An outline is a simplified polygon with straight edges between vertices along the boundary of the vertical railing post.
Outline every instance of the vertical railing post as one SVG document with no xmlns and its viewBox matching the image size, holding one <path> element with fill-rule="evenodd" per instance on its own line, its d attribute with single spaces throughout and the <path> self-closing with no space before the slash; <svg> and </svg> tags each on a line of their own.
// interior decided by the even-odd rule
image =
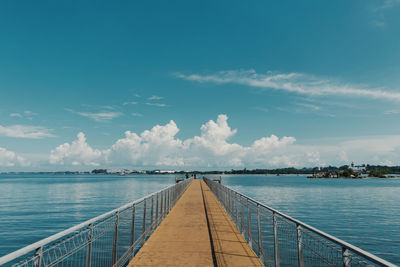
<svg viewBox="0 0 400 267">
<path fill-rule="evenodd" d="M 135 204 L 133 204 L 132 207 L 131 224 L 131 228 L 130 243 L 130 247 L 132 247 L 134 243 L 135 239 Z M 132 256 L 133 258 L 133 255 Z"/>
<path fill-rule="evenodd" d="M 116 262 L 117 252 L 118 232 L 118 225 L 119 215 L 119 211 L 116 211 L 115 216 L 114 234 L 113 240 L 112 255 L 112 264 L 113 266 Z"/>
<path fill-rule="evenodd" d="M 251 224 L 251 210 L 249 201 L 247 198 L 247 216 L 248 232 L 248 241 L 251 248 L 252 246 L 252 241 L 253 237 L 252 239 Z"/>
<path fill-rule="evenodd" d="M 239 213 L 239 204 L 238 195 L 235 191 L 235 204 L 236 202 L 235 209 L 235 214 L 236 214 L 235 218 L 237 226 L 239 226 L 239 217 L 238 219 Z"/>
<path fill-rule="evenodd" d="M 151 229 L 150 231 L 154 230 L 153 229 L 153 217 L 154 201 L 154 195 L 152 195 L 151 200 L 151 204 L 150 219 L 150 229 Z"/>
<path fill-rule="evenodd" d="M 296 227 L 297 229 L 297 238 L 298 256 L 298 266 L 300 267 L 304 267 L 304 258 L 303 253 L 302 236 L 301 227 L 298 223 Z"/>
<path fill-rule="evenodd" d="M 167 194 L 167 207 L 168 205 L 167 210 L 167 215 L 170 211 L 170 189 L 168 189 Z"/>
<path fill-rule="evenodd" d="M 163 217 L 163 191 L 161 191 L 160 196 L 160 219 L 159 223 L 160 223 Z"/>
<path fill-rule="evenodd" d="M 159 218 L 158 214 L 159 216 L 159 210 L 158 212 L 159 206 L 159 193 L 157 193 L 156 196 L 156 213 L 155 217 L 156 225 L 157 227 L 159 223 Z"/>
<path fill-rule="evenodd" d="M 164 195 L 164 214 L 163 212 L 164 216 L 164 219 L 166 217 L 167 213 L 166 206 L 167 208 L 167 202 L 166 204 L 167 200 L 167 193 L 165 190 Z"/>
<path fill-rule="evenodd" d="M 242 201 L 241 199 L 241 231 L 242 229 L 241 234 L 242 232 L 243 237 L 245 237 L 245 232 L 244 217 L 244 206 L 243 199 L 241 196 Z"/>
<path fill-rule="evenodd" d="M 228 189 L 228 212 L 230 216 L 232 212 L 232 207 L 231 194 L 231 190 Z"/>
<path fill-rule="evenodd" d="M 235 194 L 236 193 L 232 190 L 230 190 L 229 199 L 230 197 L 231 203 L 231 218 L 233 219 L 235 216 L 235 198 L 233 197 Z"/>
<path fill-rule="evenodd" d="M 349 267 L 350 265 L 351 260 L 350 256 L 349 251 L 348 249 L 343 247 L 342 250 L 342 255 L 343 267 Z"/>
<path fill-rule="evenodd" d="M 143 216 L 142 231 L 142 245 L 144 245 L 145 241 L 146 224 L 146 199 L 146 197 L 144 200 L 144 207 Z"/>
<path fill-rule="evenodd" d="M 91 265 L 91 257 L 92 245 L 93 229 L 93 225 L 91 222 L 88 227 L 88 244 L 87 248 L 86 263 L 86 267 L 90 267 Z"/>
<path fill-rule="evenodd" d="M 34 267 L 40 267 L 42 266 L 43 256 L 43 248 L 42 246 L 38 248 L 35 252 L 35 258 L 33 264 Z"/>
<path fill-rule="evenodd" d="M 277 220 L 276 214 L 274 211 L 273 216 L 273 221 L 274 239 L 274 250 L 275 262 L 275 266 L 278 267 L 280 266 L 280 261 L 279 246 L 278 237 Z"/>
<path fill-rule="evenodd" d="M 257 217 L 258 235 L 258 248 L 260 260 L 264 263 L 264 255 L 262 237 L 261 219 L 260 208 L 259 204 L 257 204 Z"/>
</svg>

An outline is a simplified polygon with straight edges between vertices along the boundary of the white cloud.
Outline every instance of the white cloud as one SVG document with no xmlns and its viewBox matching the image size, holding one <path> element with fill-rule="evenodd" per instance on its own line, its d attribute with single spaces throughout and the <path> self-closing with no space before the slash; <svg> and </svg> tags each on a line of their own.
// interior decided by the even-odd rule
<svg viewBox="0 0 400 267">
<path fill-rule="evenodd" d="M 305 74 L 297 73 L 275 73 L 269 72 L 260 74 L 253 70 L 234 70 L 230 71 L 223 71 L 213 74 L 205 75 L 195 74 L 187 75 L 180 73 L 175 73 L 176 77 L 188 80 L 202 83 L 209 82 L 220 84 L 227 84 L 227 83 L 244 85 L 252 87 L 285 91 L 298 94 L 312 96 L 320 96 L 331 95 L 357 97 L 380 99 L 390 101 L 400 102 L 400 92 L 390 91 L 379 89 L 364 88 L 360 86 L 339 83 Z"/>
<path fill-rule="evenodd" d="M 21 118 L 25 117 L 30 120 L 32 120 L 34 115 L 35 116 L 38 114 L 31 111 L 27 110 L 22 113 L 17 113 L 19 112 L 13 113 L 12 114 L 11 112 L 10 117 L 16 117 Z"/>
<path fill-rule="evenodd" d="M 392 110 L 387 110 L 383 113 L 386 115 L 391 115 L 400 114 L 400 110 L 398 109 L 390 109 Z"/>
<path fill-rule="evenodd" d="M 141 117 L 144 116 L 140 113 L 131 113 L 132 116 L 137 117 Z"/>
<path fill-rule="evenodd" d="M 146 103 L 146 105 L 153 106 L 162 107 L 166 107 L 166 104 L 160 103 Z"/>
<path fill-rule="evenodd" d="M 253 107 L 252 109 L 267 113 L 269 112 L 269 109 L 264 107 Z"/>
<path fill-rule="evenodd" d="M 390 9 L 400 4 L 400 0 L 382 0 L 384 1 L 379 1 L 380 3 L 380 5 L 376 7 L 376 11 L 384 9 Z"/>
<path fill-rule="evenodd" d="M 135 105 L 139 102 L 133 101 L 129 101 L 131 102 L 124 102 L 123 105 Z"/>
<path fill-rule="evenodd" d="M 56 137 L 52 133 L 51 134 L 52 130 L 44 127 L 39 126 L 19 125 L 4 126 L 0 125 L 0 135 L 9 136 L 7 137 L 21 138 L 40 139 L 48 137 Z"/>
<path fill-rule="evenodd" d="M 23 116 L 19 113 L 12 113 L 11 112 L 10 117 L 17 117 L 22 118 Z"/>
<path fill-rule="evenodd" d="M 38 114 L 31 111 L 27 110 L 23 112 L 25 113 L 24 114 L 28 116 L 33 116 Z"/>
<path fill-rule="evenodd" d="M 70 144 L 66 143 L 51 151 L 50 160 L 51 164 L 97 166 L 102 165 L 111 167 L 120 166 L 145 167 L 200 168 L 274 168 L 291 166 L 295 167 L 337 165 L 349 164 L 349 160 L 358 163 L 378 164 L 384 162 L 400 165 L 400 135 L 375 137 L 361 137 L 344 141 L 338 141 L 331 145 L 316 141 L 314 145 L 307 145 L 297 144 L 296 138 L 288 136 L 280 137 L 273 135 L 262 137 L 256 140 L 249 146 L 245 146 L 228 141 L 238 132 L 229 126 L 227 115 L 220 114 L 216 121 L 211 120 L 202 125 L 200 129 L 200 135 L 183 140 L 176 137 L 180 129 L 173 120 L 164 125 L 158 125 L 139 134 L 131 131 L 126 131 L 124 137 L 116 141 L 110 148 L 102 150 L 95 149 L 89 146 L 83 133 L 79 133 L 77 139 Z"/>
<path fill-rule="evenodd" d="M 74 140 L 71 144 L 67 143 L 60 145 L 53 150 L 51 150 L 49 160 L 51 164 L 68 165 L 76 166 L 79 165 L 98 166 L 101 162 L 103 153 L 99 150 L 93 149 L 87 144 L 85 134 L 81 132 L 77 136 L 77 140 Z"/>
<path fill-rule="evenodd" d="M 317 111 L 321 110 L 321 107 L 313 104 L 305 103 L 297 103 L 298 106 L 300 106 L 304 107 L 313 111 Z"/>
<path fill-rule="evenodd" d="M 227 141 L 236 134 L 237 130 L 231 128 L 228 124 L 226 115 L 219 115 L 216 121 L 211 120 L 200 127 L 201 135 L 181 141 L 175 137 L 179 129 L 173 120 L 165 125 L 156 125 L 150 130 L 146 130 L 139 134 L 129 131 L 125 131 L 125 137 L 118 140 L 108 149 L 102 151 L 91 148 L 86 142 L 83 133 L 78 134 L 78 139 L 70 144 L 66 143 L 61 145 L 51 152 L 50 160 L 51 164 L 92 165 L 106 163 L 112 166 L 122 164 L 126 166 L 144 166 L 187 167 L 217 167 L 244 166 L 249 164 L 253 161 L 257 164 L 281 164 L 289 161 L 279 154 L 279 151 L 289 145 L 293 144 L 295 140 L 292 136 L 280 138 L 274 135 L 256 140 L 249 148 Z M 275 153 L 274 158 L 269 157 Z"/>
<path fill-rule="evenodd" d="M 122 113 L 120 112 L 99 112 L 95 113 L 87 112 L 76 112 L 76 114 L 92 119 L 98 122 L 106 122 L 118 117 L 122 115 Z"/>
<path fill-rule="evenodd" d="M 400 5 L 400 0 L 382 0 L 377 2 L 377 4 L 373 9 L 372 7 L 372 12 L 373 18 L 371 22 L 372 26 L 376 28 L 385 28 L 386 26 L 386 11 L 396 7 Z"/>
<path fill-rule="evenodd" d="M 7 150 L 7 149 L 0 147 L 0 167 L 13 167 L 17 165 L 20 166 L 28 166 L 31 164 L 27 161 L 22 157 L 16 154 L 15 152 Z"/>
<path fill-rule="evenodd" d="M 150 100 L 160 100 L 164 98 L 164 97 L 159 96 L 155 95 L 152 96 L 147 99 Z"/>
</svg>

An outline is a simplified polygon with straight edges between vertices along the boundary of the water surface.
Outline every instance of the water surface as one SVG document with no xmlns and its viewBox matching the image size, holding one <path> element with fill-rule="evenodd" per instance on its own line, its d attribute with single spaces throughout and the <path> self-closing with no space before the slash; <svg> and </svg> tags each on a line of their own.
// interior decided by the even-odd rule
<svg viewBox="0 0 400 267">
<path fill-rule="evenodd" d="M 317 228 L 351 243 L 394 263 L 400 264 L 400 179 L 308 179 L 304 176 L 231 175 L 222 177 L 224 184 L 253 198 Z M 175 175 L 139 175 L 131 176 L 97 175 L 14 175 L 0 175 L 0 256 L 8 253 L 86 220 L 123 205 L 174 183 Z"/>
</svg>

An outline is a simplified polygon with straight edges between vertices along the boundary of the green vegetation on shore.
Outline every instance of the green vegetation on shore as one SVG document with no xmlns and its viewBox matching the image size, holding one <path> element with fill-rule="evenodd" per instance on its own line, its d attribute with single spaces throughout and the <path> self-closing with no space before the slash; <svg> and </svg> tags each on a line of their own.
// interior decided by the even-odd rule
<svg viewBox="0 0 400 267">
<path fill-rule="evenodd" d="M 369 177 L 386 177 L 384 176 L 390 173 L 390 170 L 387 168 L 379 169 L 378 168 L 371 170 L 369 173 Z"/>
</svg>

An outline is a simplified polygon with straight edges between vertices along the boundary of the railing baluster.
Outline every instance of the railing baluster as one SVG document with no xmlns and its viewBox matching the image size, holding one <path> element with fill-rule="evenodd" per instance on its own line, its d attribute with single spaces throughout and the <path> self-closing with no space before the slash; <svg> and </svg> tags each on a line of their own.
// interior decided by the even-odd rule
<svg viewBox="0 0 400 267">
<path fill-rule="evenodd" d="M 158 212 L 159 206 L 159 195 L 157 192 L 156 197 L 156 210 L 155 208 L 156 212 L 155 219 L 156 223 L 155 226 L 157 227 L 159 224 L 159 210 Z"/>
<path fill-rule="evenodd" d="M 146 224 L 146 198 L 144 199 L 144 203 L 143 206 L 144 204 L 143 217 L 142 232 L 142 246 L 144 245 L 145 241 Z"/>
<path fill-rule="evenodd" d="M 163 212 L 163 192 L 161 192 L 160 199 L 160 223 L 164 215 Z"/>
<path fill-rule="evenodd" d="M 132 247 L 134 243 L 135 239 L 135 204 L 132 205 L 131 223 L 131 230 L 130 243 L 130 247 Z M 132 249 L 132 253 L 131 258 L 133 258 L 133 254 L 134 252 Z"/>
<path fill-rule="evenodd" d="M 350 251 L 346 248 L 342 248 L 342 253 L 343 267 L 349 267 L 350 265 L 351 260 L 349 252 Z"/>
<path fill-rule="evenodd" d="M 88 241 L 86 259 L 86 267 L 90 267 L 91 266 L 91 262 L 92 246 L 93 229 L 93 225 L 91 222 L 88 227 L 89 231 L 88 232 Z"/>
<path fill-rule="evenodd" d="M 238 217 L 239 209 L 238 204 L 239 206 L 238 198 L 238 194 L 235 192 L 234 191 L 235 195 L 235 220 L 236 220 L 235 222 L 238 227 L 239 225 L 239 221 Z"/>
<path fill-rule="evenodd" d="M 151 204 L 150 219 L 150 231 L 154 230 L 153 229 L 153 217 L 154 201 L 154 195 L 152 195 L 151 200 Z"/>
<path fill-rule="evenodd" d="M 302 236 L 301 227 L 298 223 L 296 227 L 297 229 L 297 238 L 298 256 L 298 266 L 300 267 L 304 267 L 304 260 L 303 251 Z"/>
<path fill-rule="evenodd" d="M 167 194 L 167 206 L 168 204 L 167 211 L 167 215 L 170 211 L 170 192 L 168 189 Z"/>
<path fill-rule="evenodd" d="M 251 247 L 252 245 L 252 241 L 253 237 L 252 239 L 251 224 L 251 210 L 249 200 L 247 200 L 247 216 L 248 232 L 248 240 Z"/>
<path fill-rule="evenodd" d="M 38 248 L 35 252 L 35 259 L 33 263 L 34 267 L 40 267 L 42 266 L 43 256 L 43 248 L 42 246 Z"/>
<path fill-rule="evenodd" d="M 118 227 L 119 215 L 119 211 L 116 211 L 115 216 L 114 234 L 113 239 L 112 256 L 112 264 L 113 266 L 116 262 L 117 251 L 118 233 Z"/>
<path fill-rule="evenodd" d="M 166 210 L 167 204 L 167 192 L 165 192 L 164 195 L 164 219 L 166 217 L 167 213 L 167 208 Z"/>
<path fill-rule="evenodd" d="M 279 247 L 278 236 L 277 221 L 277 217 L 275 211 L 273 214 L 273 221 L 274 239 L 274 250 L 275 262 L 275 266 L 278 267 L 280 266 L 280 260 Z"/>
<path fill-rule="evenodd" d="M 231 190 L 228 189 L 228 195 L 227 193 L 228 197 L 228 212 L 230 216 L 232 213 L 232 207 L 231 194 Z"/>
<path fill-rule="evenodd" d="M 241 229 L 242 227 L 241 231 L 244 238 L 245 236 L 245 232 L 244 217 L 244 206 L 243 199 L 241 196 Z"/>
<path fill-rule="evenodd" d="M 258 203 L 257 205 L 257 216 L 258 234 L 258 247 L 260 260 L 264 263 L 264 253 L 263 248 L 262 235 L 261 220 L 260 207 Z"/>
</svg>

